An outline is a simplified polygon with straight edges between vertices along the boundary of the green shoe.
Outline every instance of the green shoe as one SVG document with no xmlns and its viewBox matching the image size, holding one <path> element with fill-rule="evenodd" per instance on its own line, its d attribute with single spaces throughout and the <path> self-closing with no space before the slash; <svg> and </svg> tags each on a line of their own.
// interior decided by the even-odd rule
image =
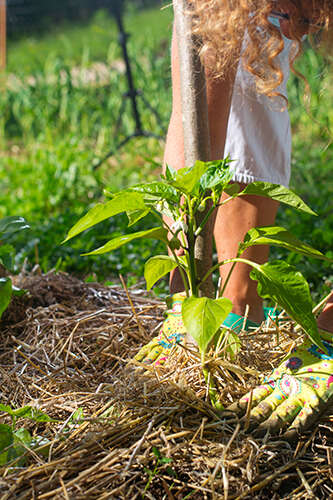
<svg viewBox="0 0 333 500">
<path fill-rule="evenodd" d="M 237 314 L 231 312 L 227 317 L 223 323 L 223 326 L 232 329 L 235 333 L 239 333 L 243 330 L 248 331 L 258 328 L 261 324 L 247 319 L 246 322 L 244 317 Z M 272 319 L 273 320 L 277 320 L 280 313 L 280 311 L 275 308 L 271 307 L 264 307 L 264 320 Z"/>
</svg>

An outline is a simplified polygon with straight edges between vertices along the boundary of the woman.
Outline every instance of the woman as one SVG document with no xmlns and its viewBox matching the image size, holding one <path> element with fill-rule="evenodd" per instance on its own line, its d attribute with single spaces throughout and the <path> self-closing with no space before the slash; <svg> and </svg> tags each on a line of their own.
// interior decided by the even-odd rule
<svg viewBox="0 0 333 500">
<path fill-rule="evenodd" d="M 287 0 L 276 2 L 257 0 L 241 0 L 234 2 L 215 0 L 191 0 L 194 12 L 194 31 L 202 41 L 200 50 L 206 73 L 208 109 L 211 146 L 211 159 L 219 159 L 229 154 L 235 161 L 234 179 L 244 188 L 248 183 L 258 180 L 288 185 L 290 174 L 290 148 L 291 142 L 286 87 L 289 72 L 302 39 L 306 34 L 330 25 L 333 8 L 333 1 Z M 319 327 L 328 331 L 322 334 L 328 353 L 323 353 L 307 342 L 289 357 L 253 394 L 251 418 L 265 428 L 276 429 L 285 428 L 292 424 L 290 433 L 307 427 L 333 396 L 333 295 L 318 320 Z M 273 225 L 278 207 L 277 202 L 261 197 L 250 196 L 235 199 L 216 213 L 214 234 L 219 261 L 235 255 L 240 242 L 249 229 L 256 226 Z M 256 325 L 264 319 L 262 300 L 257 294 L 257 284 L 249 278 L 249 267 L 238 263 L 223 295 L 233 302 L 233 310 L 226 323 L 237 331 L 244 320 L 245 308 L 249 307 L 247 327 Z M 181 341 L 185 333 L 180 314 L 183 287 L 178 273 L 173 273 L 170 282 L 170 290 L 173 295 L 173 305 L 158 337 L 140 351 L 135 359 L 147 363 L 164 363 L 173 344 Z M 180 72 L 177 45 L 173 35 L 172 59 L 173 104 L 165 152 L 165 163 L 177 169 L 184 166 L 180 86 Z M 245 257 L 263 264 L 268 258 L 268 247 L 257 246 L 248 249 Z M 247 395 L 233 409 L 243 411 L 249 402 Z M 229 268 L 223 265 L 220 272 L 222 279 L 226 278 Z M 319 380 L 310 373 L 319 372 Z"/>
</svg>

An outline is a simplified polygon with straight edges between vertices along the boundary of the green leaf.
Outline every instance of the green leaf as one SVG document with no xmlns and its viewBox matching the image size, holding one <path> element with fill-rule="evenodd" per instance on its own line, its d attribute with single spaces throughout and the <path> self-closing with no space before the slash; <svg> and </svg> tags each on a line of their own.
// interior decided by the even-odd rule
<svg viewBox="0 0 333 500">
<path fill-rule="evenodd" d="M 50 417 L 46 414 L 40 410 L 29 405 L 18 408 L 19 409 L 14 409 L 7 405 L 0 404 L 0 411 L 7 413 L 10 416 L 16 418 L 14 419 L 21 418 L 28 418 L 36 422 L 54 422 L 55 420 Z"/>
<path fill-rule="evenodd" d="M 135 185 L 131 187 L 127 192 L 137 192 L 142 194 L 146 202 L 155 202 L 158 200 L 165 200 L 172 203 L 178 203 L 180 199 L 180 195 L 175 188 L 171 185 L 167 183 L 163 182 L 156 181 L 151 183 Z"/>
<path fill-rule="evenodd" d="M 179 189 L 186 194 L 196 195 L 195 194 L 200 184 L 199 183 L 200 179 L 204 173 L 207 169 L 207 164 L 198 160 L 192 167 L 184 167 L 178 170 L 173 185 Z"/>
<path fill-rule="evenodd" d="M 13 434 L 11 427 L 11 426 L 4 424 L 0 424 L 0 461 L 0 465 L 5 465 L 8 461 L 8 451 L 6 451 L 2 453 L 1 452 L 2 451 L 6 449 L 13 444 L 14 439 Z"/>
<path fill-rule="evenodd" d="M 24 445 L 29 447 L 30 444 L 32 440 L 32 437 L 30 433 L 27 429 L 23 428 L 21 428 L 13 432 L 14 438 L 14 442 L 23 443 Z"/>
<path fill-rule="evenodd" d="M 13 296 L 22 296 L 28 293 L 28 290 L 26 289 L 21 289 L 13 285 L 12 286 L 12 292 Z"/>
<path fill-rule="evenodd" d="M 192 336 L 199 346 L 201 353 L 205 353 L 209 345 L 215 334 L 222 324 L 225 319 L 231 311 L 232 307 L 232 304 L 230 300 L 225 298 L 216 299 L 212 299 L 205 297 L 198 298 L 194 297 L 185 298 L 182 308 L 182 316 L 187 332 Z"/>
<path fill-rule="evenodd" d="M 177 171 L 170 166 L 168 165 L 166 165 L 165 172 L 165 178 L 167 181 L 171 181 L 175 179 L 177 172 Z"/>
<path fill-rule="evenodd" d="M 12 444 L 13 442 L 13 434 L 11 426 L 6 424 L 0 424 L 0 451 L 1 451 Z"/>
<path fill-rule="evenodd" d="M 254 263 L 251 264 L 254 269 L 250 273 L 251 278 L 258 281 L 258 294 L 263 298 L 269 298 L 282 307 L 293 320 L 301 326 L 315 344 L 323 348 L 318 331 L 316 320 L 312 312 L 313 305 L 308 284 L 303 275 L 292 266 L 283 261 L 273 261 L 261 265 Z"/>
<path fill-rule="evenodd" d="M 166 229 L 159 227 L 147 230 L 141 231 L 127 235 L 116 237 L 110 240 L 103 246 L 93 251 L 85 253 L 81 255 L 94 255 L 103 254 L 114 250 L 130 242 L 135 239 L 142 238 L 159 239 L 167 244 L 167 235 L 168 233 Z"/>
<path fill-rule="evenodd" d="M 298 210 L 312 215 L 317 215 L 311 208 L 307 206 L 299 196 L 289 189 L 281 185 L 264 182 L 257 181 L 247 185 L 247 187 L 237 196 L 250 195 L 257 195 L 269 198 L 293 207 Z"/>
<path fill-rule="evenodd" d="M 70 419 L 69 423 L 74 424 L 83 420 L 84 419 L 84 415 L 83 408 L 79 407 L 73 414 Z"/>
<path fill-rule="evenodd" d="M 36 408 L 31 406 L 25 406 L 14 410 L 12 410 L 11 415 L 17 418 L 27 418 L 36 422 L 52 422 L 56 421 L 47 415 L 47 414 Z"/>
<path fill-rule="evenodd" d="M 308 256 L 328 261 L 331 261 L 319 251 L 304 243 L 299 240 L 284 228 L 276 226 L 267 226 L 263 227 L 253 228 L 249 230 L 244 239 L 244 242 L 240 244 L 240 249 L 241 253 L 249 247 L 259 245 L 272 245 L 282 247 L 294 252 Z"/>
<path fill-rule="evenodd" d="M 6 310 L 10 302 L 12 295 L 12 283 L 10 278 L 6 277 L 7 278 L 0 278 L 0 318 L 5 310 Z"/>
<path fill-rule="evenodd" d="M 106 203 L 102 204 L 100 203 L 96 205 L 70 229 L 66 238 L 63 243 L 67 241 L 87 229 L 97 224 L 102 221 L 120 213 L 127 211 L 144 210 L 147 208 L 144 203 L 142 195 L 138 193 L 125 191 L 120 193 Z"/>
<path fill-rule="evenodd" d="M 165 255 L 158 255 L 160 256 L 155 256 L 151 258 L 145 263 L 144 274 L 145 279 L 147 284 L 147 290 L 150 290 L 155 283 L 161 278 L 177 267 L 177 264 L 173 257 Z"/>
<path fill-rule="evenodd" d="M 11 407 L 7 405 L 1 404 L 0 405 L 0 411 L 3 412 L 4 412 L 11 416 L 13 415 L 13 411 Z"/>
<path fill-rule="evenodd" d="M 154 446 L 152 448 L 153 453 L 156 457 L 156 458 L 160 459 L 161 458 L 161 454 L 158 448 Z"/>
<path fill-rule="evenodd" d="M 240 189 L 240 185 L 237 183 L 233 182 L 224 187 L 224 192 L 225 192 L 230 196 L 234 196 L 239 193 Z"/>
<path fill-rule="evenodd" d="M 133 225 L 143 218 L 150 212 L 149 208 L 145 208 L 147 209 L 142 209 L 131 211 L 127 211 L 126 214 L 128 218 L 128 227 L 132 226 Z"/>
<path fill-rule="evenodd" d="M 23 217 L 15 216 L 9 216 L 0 219 L 0 239 L 5 239 L 10 235 L 16 232 L 20 231 L 31 228 Z"/>
<path fill-rule="evenodd" d="M 229 159 L 222 160 L 214 161 L 206 164 L 208 167 L 200 179 L 200 185 L 203 191 L 210 190 L 214 188 L 214 187 L 227 185 L 230 181 L 232 177 L 233 173 L 229 166 Z"/>
<path fill-rule="evenodd" d="M 13 246 L 9 244 L 2 244 L 0 247 L 0 262 L 6 269 L 10 270 L 12 269 L 15 252 L 15 250 Z"/>
</svg>

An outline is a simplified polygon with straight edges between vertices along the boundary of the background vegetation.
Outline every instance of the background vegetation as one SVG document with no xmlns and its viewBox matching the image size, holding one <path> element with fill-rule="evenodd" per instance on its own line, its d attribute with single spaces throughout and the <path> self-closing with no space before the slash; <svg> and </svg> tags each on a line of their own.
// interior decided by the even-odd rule
<svg viewBox="0 0 333 500">
<path fill-rule="evenodd" d="M 79 23 L 60 23 L 42 34 L 16 39 L 9 43 L 7 80 L 5 89 L 0 95 L 0 137 L 1 145 L 0 168 L 0 216 L 23 215 L 30 223 L 32 231 L 17 236 L 15 243 L 18 249 L 15 266 L 17 272 L 24 262 L 28 269 L 38 263 L 44 272 L 54 268 L 68 271 L 89 279 L 114 280 L 120 271 L 131 282 L 142 277 L 144 259 L 157 251 L 156 242 L 136 242 L 110 255 L 95 257 L 80 257 L 80 251 L 92 249 L 103 242 L 107 234 L 123 232 L 127 220 L 121 217 L 115 222 L 102 224 L 98 231 L 92 229 L 69 245 L 60 246 L 68 229 L 103 193 L 103 188 L 112 191 L 135 182 L 156 178 L 160 169 L 164 141 L 144 138 L 134 139 L 97 169 L 92 167 L 125 136 L 135 130 L 128 101 L 118 130 L 117 125 L 123 101 L 122 95 L 127 89 L 115 23 L 108 12 L 101 10 L 94 17 Z M 332 176 L 330 172 L 333 158 L 332 137 L 332 84 L 326 59 L 308 46 L 297 67 L 307 76 L 311 89 L 311 103 L 305 104 L 303 83 L 292 75 L 290 81 L 290 105 L 294 137 L 292 186 L 320 216 L 314 219 L 287 209 L 281 209 L 278 221 L 296 235 L 332 257 L 333 233 Z M 126 29 L 130 34 L 129 49 L 137 87 L 143 90 L 144 96 L 161 117 L 160 122 L 139 97 L 140 111 L 145 129 L 161 136 L 165 135 L 171 104 L 169 46 L 172 16 L 171 8 L 153 8 L 137 11 L 131 2 L 126 14 Z M 310 281 L 315 298 L 324 293 L 333 277 L 332 269 L 322 263 L 285 255 L 286 259 L 295 263 Z"/>
</svg>

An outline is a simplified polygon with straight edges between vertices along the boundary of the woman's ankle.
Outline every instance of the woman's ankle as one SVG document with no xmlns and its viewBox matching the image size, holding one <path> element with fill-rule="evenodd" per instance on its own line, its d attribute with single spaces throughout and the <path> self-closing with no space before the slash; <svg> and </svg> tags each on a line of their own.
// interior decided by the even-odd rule
<svg viewBox="0 0 333 500">
<path fill-rule="evenodd" d="M 247 316 L 247 319 L 257 323 L 261 323 L 264 319 L 264 314 L 262 301 L 257 299 L 251 300 L 238 300 L 240 299 L 232 301 L 233 305 L 232 312 L 240 316 Z"/>
<path fill-rule="evenodd" d="M 333 291 L 332 291 L 324 307 L 317 320 L 318 329 L 319 328 L 328 332 L 333 333 Z"/>
<path fill-rule="evenodd" d="M 333 333 L 333 303 L 328 303 L 325 307 L 322 312 L 319 316 L 317 320 L 318 327 L 323 330 Z"/>
</svg>

